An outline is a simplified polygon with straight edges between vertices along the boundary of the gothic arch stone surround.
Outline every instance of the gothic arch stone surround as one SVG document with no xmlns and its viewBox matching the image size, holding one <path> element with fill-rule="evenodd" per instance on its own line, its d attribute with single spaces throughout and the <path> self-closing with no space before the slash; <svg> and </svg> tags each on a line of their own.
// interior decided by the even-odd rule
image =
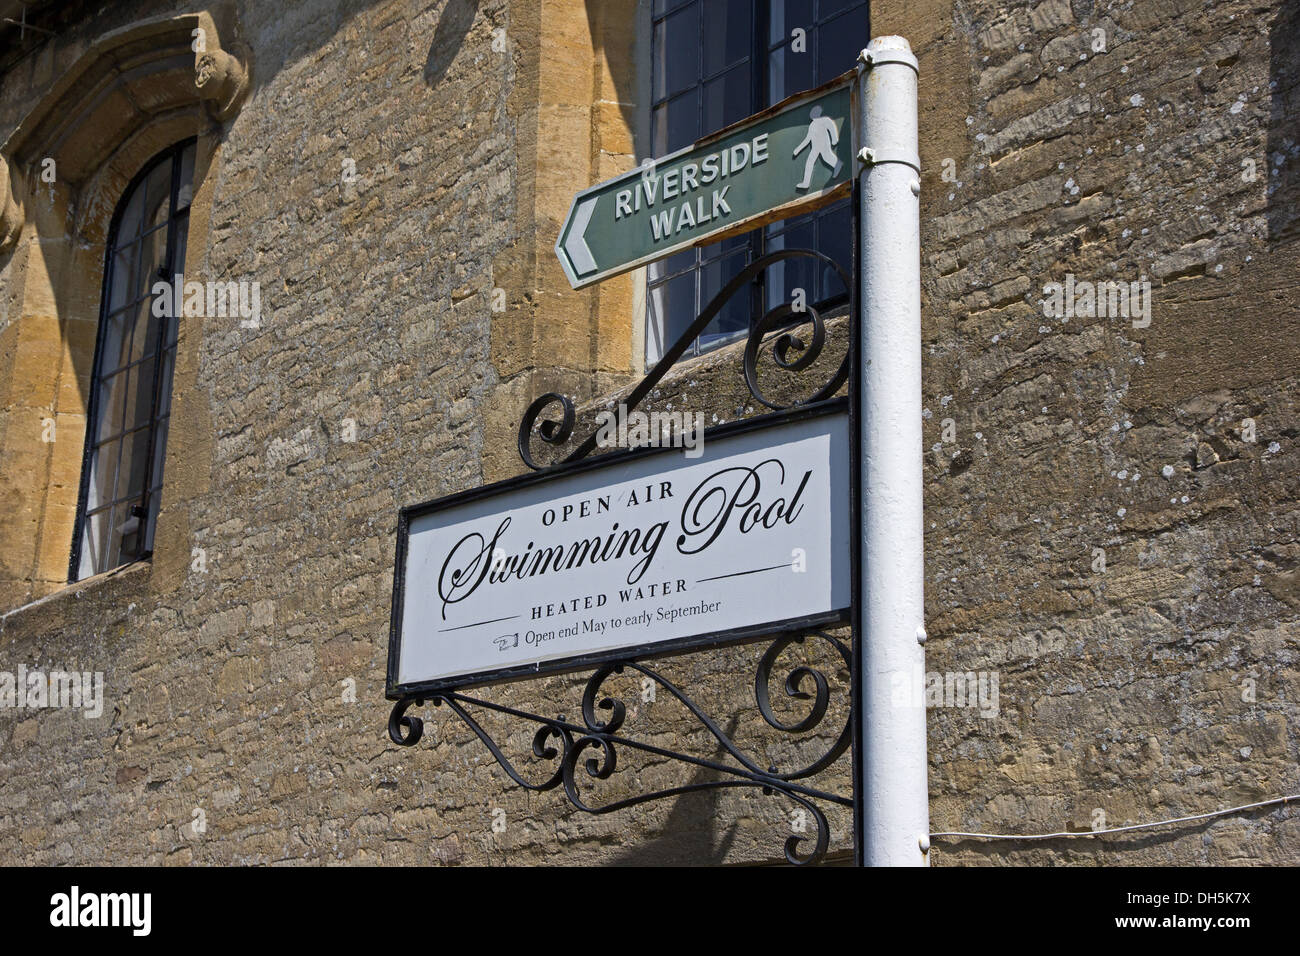
<svg viewBox="0 0 1300 956">
<path fill-rule="evenodd" d="M 251 52 L 238 41 L 232 16 L 202 12 L 138 22 L 103 35 L 55 83 L 0 147 L 0 278 L 7 279 L 8 299 L 0 304 L 0 362 L 12 367 L 7 394 L 0 394 L 0 604 L 9 609 L 65 586 L 86 429 L 86 400 L 94 356 L 106 239 L 114 210 L 129 182 L 150 158 L 177 141 L 197 136 L 195 187 L 188 246 L 195 262 L 204 248 L 213 185 L 206 174 L 218 155 L 225 125 L 232 122 L 250 91 Z M 197 331 L 181 326 L 177 369 L 197 352 Z"/>
</svg>

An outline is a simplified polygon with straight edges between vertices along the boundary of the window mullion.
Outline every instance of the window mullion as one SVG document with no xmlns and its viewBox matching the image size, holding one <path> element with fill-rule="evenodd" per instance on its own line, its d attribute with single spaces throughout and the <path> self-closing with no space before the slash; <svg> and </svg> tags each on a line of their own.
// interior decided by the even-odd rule
<svg viewBox="0 0 1300 956">
<path fill-rule="evenodd" d="M 769 104 L 768 74 L 770 69 L 768 43 L 771 27 L 771 15 L 770 0 L 753 0 L 751 7 L 753 22 L 751 33 L 751 78 L 752 104 L 756 111 L 766 108 Z M 751 299 L 751 328 L 758 323 L 765 311 L 767 287 L 765 269 L 754 277 Z M 765 238 L 767 227 L 761 226 L 749 232 L 749 261 L 753 262 L 765 254 L 766 246 Z"/>
<path fill-rule="evenodd" d="M 166 314 L 169 310 L 164 308 L 155 342 L 153 376 L 151 390 L 142 495 L 139 504 L 132 508 L 138 511 L 139 523 L 136 542 L 136 558 L 142 557 L 146 551 L 145 543 L 148 539 L 150 519 L 150 505 L 162 368 L 171 317 Z M 175 278 L 178 207 L 181 169 L 180 155 L 183 147 L 174 148 L 170 158 L 171 174 L 165 255 L 162 271 L 164 279 L 174 282 Z"/>
<path fill-rule="evenodd" d="M 698 137 L 705 135 L 705 46 L 708 41 L 704 34 L 704 19 L 703 0 L 699 0 L 698 7 L 699 12 L 700 42 L 696 44 L 697 66 L 695 91 L 697 111 L 697 120 L 695 128 Z M 694 307 L 692 320 L 699 315 L 702 309 L 703 290 L 705 270 L 704 263 L 704 247 L 695 247 Z M 691 342 L 690 355 L 699 354 L 699 336 Z"/>
</svg>

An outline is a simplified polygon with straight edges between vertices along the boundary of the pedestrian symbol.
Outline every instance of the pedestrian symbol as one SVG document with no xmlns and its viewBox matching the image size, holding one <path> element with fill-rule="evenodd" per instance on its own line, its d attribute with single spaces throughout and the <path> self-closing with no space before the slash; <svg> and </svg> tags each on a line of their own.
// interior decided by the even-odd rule
<svg viewBox="0 0 1300 956">
<path fill-rule="evenodd" d="M 843 166 L 842 162 L 836 156 L 835 147 L 840 139 L 834 120 L 823 115 L 822 106 L 813 106 L 810 112 L 810 123 L 806 136 L 794 150 L 793 156 L 797 157 L 806 147 L 810 150 L 805 167 L 803 180 L 795 187 L 800 190 L 808 190 L 818 158 L 833 170 L 833 175 L 838 176 Z"/>
</svg>

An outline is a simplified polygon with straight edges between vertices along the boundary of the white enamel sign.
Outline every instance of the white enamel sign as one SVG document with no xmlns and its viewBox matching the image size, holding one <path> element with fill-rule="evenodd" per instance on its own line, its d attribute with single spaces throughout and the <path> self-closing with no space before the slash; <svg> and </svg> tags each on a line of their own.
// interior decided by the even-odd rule
<svg viewBox="0 0 1300 956">
<path fill-rule="evenodd" d="M 549 474 L 516 479 L 404 510 L 400 521 L 387 694 L 393 699 L 411 691 L 519 678 L 619 657 L 659 653 L 847 619 L 850 603 L 849 428 L 843 400 L 767 423 L 756 419 L 707 432 L 700 456 L 687 458 L 680 449 L 614 453 Z"/>
</svg>

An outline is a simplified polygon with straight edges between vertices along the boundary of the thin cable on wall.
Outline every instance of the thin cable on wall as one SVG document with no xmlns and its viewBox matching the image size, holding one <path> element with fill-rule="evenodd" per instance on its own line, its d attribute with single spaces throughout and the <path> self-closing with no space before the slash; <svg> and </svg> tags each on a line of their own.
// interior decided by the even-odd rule
<svg viewBox="0 0 1300 956">
<path fill-rule="evenodd" d="M 1016 840 L 1021 841 L 1063 838 L 1081 838 L 1096 837 L 1108 834 L 1153 828 L 1213 818 L 1237 812 L 1268 806 L 1287 803 L 1294 800 L 1300 800 L 1300 794 L 1294 794 L 1259 802 L 1215 811 L 1207 813 L 1158 821 L 1105 829 L 1086 831 L 1073 831 L 1039 834 L 997 834 L 974 832 L 939 832 L 929 834 L 932 839 L 941 837 L 990 839 L 995 840 Z"/>
</svg>

